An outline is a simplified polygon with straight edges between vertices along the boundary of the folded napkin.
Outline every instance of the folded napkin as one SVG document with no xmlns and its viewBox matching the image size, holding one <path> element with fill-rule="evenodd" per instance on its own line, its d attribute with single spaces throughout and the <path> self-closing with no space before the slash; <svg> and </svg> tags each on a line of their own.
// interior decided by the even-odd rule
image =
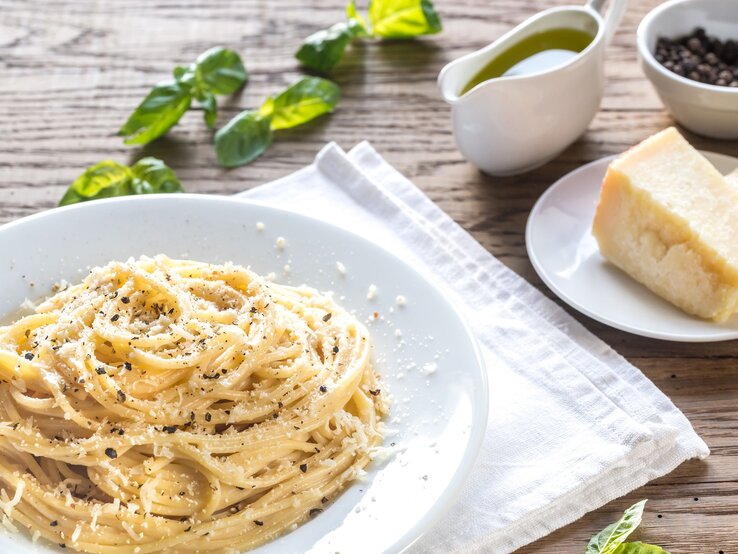
<svg viewBox="0 0 738 554">
<path fill-rule="evenodd" d="M 708 456 L 709 451 L 682 413 L 638 370 L 523 279 L 499 262 L 406 178 L 385 162 L 366 141 L 346 154 L 334 143 L 325 146 L 312 165 L 284 178 L 245 192 L 242 196 L 319 218 L 330 212 L 331 221 L 370 238 L 431 276 L 447 293 L 475 331 L 489 370 L 490 409 L 487 433 L 478 460 L 456 504 L 435 527 L 411 548 L 411 552 L 462 552 L 507 553 L 533 541 L 657 477 L 666 474 L 688 458 Z"/>
</svg>

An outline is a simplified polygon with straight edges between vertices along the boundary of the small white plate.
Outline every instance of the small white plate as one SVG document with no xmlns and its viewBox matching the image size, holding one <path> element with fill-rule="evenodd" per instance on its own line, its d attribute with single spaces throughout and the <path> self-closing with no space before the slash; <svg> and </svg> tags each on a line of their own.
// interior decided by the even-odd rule
<svg viewBox="0 0 738 554">
<path fill-rule="evenodd" d="M 234 198 L 180 194 L 102 200 L 43 212 L 0 227 L 0 317 L 15 311 L 25 297 L 38 298 L 60 279 L 77 282 L 86 274 L 86 268 L 133 256 L 161 254 L 215 263 L 230 261 L 250 267 L 264 276 L 274 271 L 277 281 L 290 284 L 305 283 L 324 291 L 333 290 L 336 300 L 366 322 L 372 339 L 375 364 L 392 399 L 386 443 L 392 452 L 385 461 L 369 464 L 365 478 L 352 484 L 319 515 L 295 530 L 249 553 L 397 553 L 429 529 L 453 501 L 472 466 L 484 435 L 488 414 L 488 387 L 482 358 L 471 331 L 447 297 L 414 268 L 368 240 L 323 221 Z M 0 553 L 26 554 L 61 550 L 44 543 L 32 544 L 26 535 L 0 536 Z M 368 300 L 366 292 L 372 283 L 377 287 L 376 297 Z M 395 304 L 398 294 L 408 298 L 404 306 Z M 276 246 L 278 236 L 287 240 L 283 249 Z M 345 266 L 345 274 L 338 270 L 338 260 Z"/>
<path fill-rule="evenodd" d="M 600 322 L 618 329 L 646 337 L 683 342 L 708 342 L 738 339 L 738 316 L 720 325 L 685 313 L 661 298 L 605 260 L 601 255 L 591 229 L 601 185 L 608 165 L 616 156 L 612 156 L 589 163 L 559 179 L 541 196 L 530 213 L 526 228 L 526 246 L 531 263 L 545 284 L 562 300 L 580 312 Z M 702 152 L 721 173 L 726 174 L 738 167 L 738 158 L 707 152 Z"/>
</svg>

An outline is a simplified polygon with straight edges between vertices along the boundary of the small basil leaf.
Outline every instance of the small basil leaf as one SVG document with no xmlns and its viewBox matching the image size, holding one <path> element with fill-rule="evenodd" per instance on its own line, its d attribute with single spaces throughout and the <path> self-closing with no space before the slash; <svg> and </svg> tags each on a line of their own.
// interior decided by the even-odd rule
<svg viewBox="0 0 738 554">
<path fill-rule="evenodd" d="M 215 126 L 217 118 L 217 104 L 215 96 L 210 92 L 203 92 L 197 99 L 203 109 L 204 121 L 209 128 L 213 128 Z"/>
<path fill-rule="evenodd" d="M 173 70 L 173 75 L 176 81 L 183 85 L 185 87 L 191 89 L 195 82 L 195 68 L 194 64 L 190 64 L 188 67 L 184 67 L 178 66 Z"/>
<path fill-rule="evenodd" d="M 614 554 L 616 550 L 638 526 L 641 522 L 646 500 L 642 500 L 629 508 L 625 511 L 623 516 L 616 522 L 608 526 L 599 533 L 593 536 L 589 542 L 586 548 L 585 554 Z"/>
<path fill-rule="evenodd" d="M 385 38 L 407 38 L 436 33 L 442 30 L 440 19 L 430 0 L 371 0 L 369 7 L 369 17 L 374 35 Z"/>
<path fill-rule="evenodd" d="M 218 95 L 226 95 L 235 92 L 246 82 L 248 75 L 240 57 L 236 52 L 221 47 L 217 47 L 209 50 L 200 55 L 195 62 L 196 80 L 199 87 L 203 90 Z"/>
<path fill-rule="evenodd" d="M 336 23 L 329 28 L 317 32 L 307 37 L 294 56 L 306 67 L 324 73 L 328 72 L 336 66 L 341 59 L 348 44 L 357 37 L 367 35 L 366 30 L 358 19 L 353 18 L 345 22 Z"/>
<path fill-rule="evenodd" d="M 347 6 L 346 11 L 346 15 L 349 22 L 354 22 L 355 29 L 354 31 L 356 37 L 365 37 L 371 35 L 368 24 L 365 20 L 357 11 L 355 1 L 351 0 Z"/>
<path fill-rule="evenodd" d="M 94 199 L 125 195 L 129 194 L 132 181 L 132 174 L 129 168 L 110 160 L 106 160 L 90 167 L 72 183 L 62 198 L 59 204 L 61 206 Z"/>
<path fill-rule="evenodd" d="M 184 192 L 183 187 L 173 171 L 163 162 L 157 158 L 147 157 L 139 160 L 130 168 L 134 178 L 132 185 L 132 194 L 167 193 Z"/>
<path fill-rule="evenodd" d="M 631 543 L 623 543 L 615 550 L 615 554 L 668 554 L 670 553 L 658 546 L 647 544 L 640 542 L 633 542 Z"/>
<path fill-rule="evenodd" d="M 316 77 L 305 77 L 291 85 L 274 99 L 271 116 L 271 129 L 276 130 L 290 128 L 307 122 L 332 110 L 340 98 L 340 89 L 336 84 L 329 80 Z"/>
<path fill-rule="evenodd" d="M 127 137 L 124 142 L 128 144 L 146 144 L 166 133 L 170 128 L 176 124 L 185 112 L 189 109 L 191 102 L 191 96 L 190 89 L 184 83 L 177 81 L 169 81 L 160 84 L 153 88 L 143 101 L 134 111 L 118 132 L 121 136 Z"/>
<path fill-rule="evenodd" d="M 270 118 L 262 117 L 258 111 L 244 111 L 237 115 L 225 126 L 218 131 L 215 136 L 215 145 L 218 162 L 225 167 L 233 167 L 246 164 L 252 161 L 264 152 L 272 142 L 272 132 L 270 126 Z"/>
</svg>

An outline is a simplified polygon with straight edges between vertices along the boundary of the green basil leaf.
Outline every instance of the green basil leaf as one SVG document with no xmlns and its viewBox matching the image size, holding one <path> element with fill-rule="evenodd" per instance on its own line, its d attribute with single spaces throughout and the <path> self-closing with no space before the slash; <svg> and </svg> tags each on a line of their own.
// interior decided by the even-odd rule
<svg viewBox="0 0 738 554">
<path fill-rule="evenodd" d="M 105 160 L 90 167 L 72 183 L 62 198 L 59 204 L 61 206 L 94 199 L 125 195 L 130 193 L 132 181 L 132 174 L 129 168 L 111 160 Z"/>
<path fill-rule="evenodd" d="M 275 98 L 271 110 L 271 130 L 277 130 L 290 128 L 307 122 L 332 110 L 340 98 L 340 89 L 336 84 L 329 80 L 316 77 L 305 77 L 291 85 Z"/>
<path fill-rule="evenodd" d="M 358 19 L 351 19 L 346 22 L 339 22 L 327 29 L 321 30 L 307 37 L 294 56 L 305 66 L 316 71 L 327 73 L 336 66 L 341 59 L 348 44 L 358 36 L 366 35 L 366 31 Z"/>
<path fill-rule="evenodd" d="M 356 27 L 355 32 L 357 37 L 365 37 L 371 35 L 368 24 L 365 20 L 357 11 L 355 1 L 351 0 L 347 6 L 346 11 L 346 15 L 349 22 L 354 22 Z"/>
<path fill-rule="evenodd" d="M 244 111 L 237 115 L 225 126 L 218 131 L 215 136 L 215 145 L 218 162 L 225 167 L 233 167 L 243 165 L 252 161 L 264 152 L 272 142 L 272 132 L 270 126 L 270 118 L 264 117 L 257 111 Z"/>
<path fill-rule="evenodd" d="M 221 47 L 217 47 L 209 50 L 200 55 L 195 62 L 196 79 L 198 87 L 204 91 L 219 95 L 226 95 L 235 92 L 247 81 L 248 75 L 240 57 L 236 52 Z"/>
<path fill-rule="evenodd" d="M 616 522 L 608 526 L 602 531 L 592 537 L 587 546 L 585 554 L 614 554 L 616 550 L 638 526 L 641 522 L 644 509 L 647 500 L 642 500 L 629 508 L 625 511 L 623 516 Z"/>
<path fill-rule="evenodd" d="M 371 0 L 369 7 L 369 17 L 374 35 L 385 38 L 408 38 L 423 35 L 438 33 L 442 28 L 439 16 L 430 0 Z"/>
<path fill-rule="evenodd" d="M 259 115 L 263 118 L 267 118 L 271 119 L 274 112 L 274 97 L 270 96 L 264 101 L 258 111 Z"/>
<path fill-rule="evenodd" d="M 169 81 L 160 84 L 153 88 L 143 101 L 135 110 L 117 134 L 127 137 L 124 142 L 128 144 L 146 144 L 166 133 L 170 128 L 176 124 L 185 112 L 189 109 L 191 102 L 191 95 L 189 87 L 178 81 Z"/>
<path fill-rule="evenodd" d="M 203 109 L 204 121 L 209 128 L 213 128 L 215 126 L 217 119 L 217 102 L 214 94 L 210 92 L 203 92 L 197 99 Z"/>
<path fill-rule="evenodd" d="M 183 187 L 173 171 L 162 161 L 153 157 L 147 157 L 139 160 L 130 168 L 134 178 L 132 185 L 132 194 L 169 193 L 184 192 Z"/>
<path fill-rule="evenodd" d="M 647 544 L 640 542 L 633 542 L 631 543 L 623 543 L 616 549 L 614 554 L 668 554 L 670 553 L 658 546 Z"/>
<path fill-rule="evenodd" d="M 103 161 L 90 167 L 72 183 L 60 202 L 60 206 L 91 200 L 119 196 L 156 193 L 183 192 L 183 188 L 173 171 L 165 165 L 162 161 L 152 157 L 148 157 L 140 160 L 130 168 L 110 160 Z"/>
<path fill-rule="evenodd" d="M 195 83 L 195 64 L 191 64 L 186 67 L 177 66 L 173 71 L 173 75 L 176 81 L 178 82 L 188 89 L 192 89 Z"/>
</svg>

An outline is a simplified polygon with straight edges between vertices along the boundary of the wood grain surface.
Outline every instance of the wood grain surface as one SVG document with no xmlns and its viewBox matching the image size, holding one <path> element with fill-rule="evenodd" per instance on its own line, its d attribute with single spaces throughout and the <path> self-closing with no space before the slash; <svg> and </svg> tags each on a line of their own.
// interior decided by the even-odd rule
<svg viewBox="0 0 738 554">
<path fill-rule="evenodd" d="M 437 0 L 445 32 L 416 42 L 364 43 L 352 48 L 334 75 L 344 94 L 336 113 L 290 132 L 280 132 L 272 148 L 252 165 L 232 170 L 219 169 L 208 132 L 197 109 L 190 113 L 163 139 L 143 149 L 127 149 L 114 133 L 153 84 L 167 77 L 175 65 L 187 63 L 212 45 L 223 44 L 242 52 L 251 75 L 247 88 L 221 104 L 219 125 L 245 107 L 253 107 L 302 73 L 292 55 L 303 37 L 340 19 L 345 0 L 0 0 L 0 224 L 56 205 L 67 185 L 86 167 L 108 157 L 125 163 L 148 154 L 163 158 L 174 168 L 190 193 L 234 193 L 287 174 L 309 163 L 324 143 L 334 141 L 345 148 L 368 139 L 385 158 L 419 186 L 493 254 L 549 295 L 529 264 L 524 247 L 524 224 L 532 204 L 552 182 L 581 164 L 620 151 L 672 123 L 638 66 L 635 47 L 635 26 L 658 0 L 634 0 L 607 54 L 607 86 L 602 108 L 585 135 L 555 160 L 536 171 L 514 178 L 491 178 L 480 173 L 463 160 L 452 140 L 449 109 L 440 99 L 434 82 L 440 68 L 453 58 L 483 46 L 525 18 L 564 0 Z M 708 460 L 687 462 L 677 470 L 521 550 L 525 554 L 581 553 L 590 536 L 618 517 L 623 508 L 642 498 L 649 498 L 648 512 L 637 538 L 662 545 L 674 554 L 738 554 L 738 342 L 699 345 L 670 343 L 634 337 L 572 314 L 637 366 L 682 409 L 713 450 Z M 712 141 L 685 133 L 697 147 L 738 156 L 738 143 Z"/>
</svg>

